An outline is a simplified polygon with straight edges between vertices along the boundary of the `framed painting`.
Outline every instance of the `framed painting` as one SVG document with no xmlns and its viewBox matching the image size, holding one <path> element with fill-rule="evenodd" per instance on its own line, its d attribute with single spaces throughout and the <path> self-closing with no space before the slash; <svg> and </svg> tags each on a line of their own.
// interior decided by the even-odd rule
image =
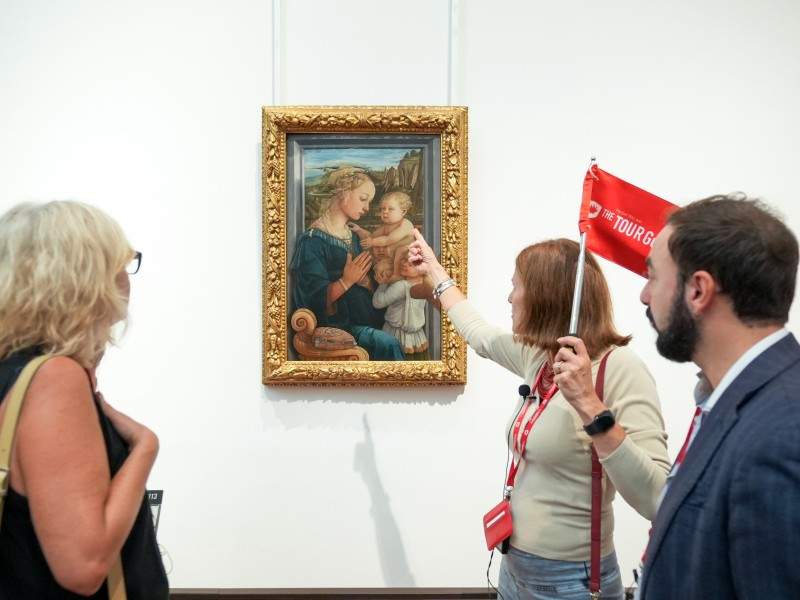
<svg viewBox="0 0 800 600">
<path fill-rule="evenodd" d="M 451 324 L 429 301 L 430 287 L 407 266 L 408 249 L 416 228 L 431 245 L 452 277 L 466 291 L 467 275 L 467 108 L 461 107 L 323 107 L 263 107 L 263 153 L 262 176 L 263 212 L 263 378 L 264 384 L 395 385 L 466 384 L 466 346 Z"/>
</svg>

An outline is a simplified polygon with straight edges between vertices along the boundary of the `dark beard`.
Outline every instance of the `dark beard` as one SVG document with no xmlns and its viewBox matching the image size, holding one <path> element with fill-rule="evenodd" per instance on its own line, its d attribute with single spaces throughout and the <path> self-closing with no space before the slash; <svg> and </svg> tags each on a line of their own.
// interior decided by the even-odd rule
<svg viewBox="0 0 800 600">
<path fill-rule="evenodd" d="M 659 331 L 655 324 L 649 306 L 646 312 L 652 326 L 657 332 L 656 346 L 659 353 L 667 359 L 678 362 L 690 362 L 696 347 L 699 335 L 697 324 L 686 305 L 680 292 L 682 286 L 678 286 L 670 313 L 668 324 L 664 331 Z"/>
</svg>

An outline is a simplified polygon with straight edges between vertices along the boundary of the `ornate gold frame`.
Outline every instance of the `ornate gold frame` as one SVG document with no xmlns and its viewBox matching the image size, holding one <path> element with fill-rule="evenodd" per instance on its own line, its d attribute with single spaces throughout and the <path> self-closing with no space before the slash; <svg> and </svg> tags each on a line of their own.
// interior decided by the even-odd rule
<svg viewBox="0 0 800 600">
<path fill-rule="evenodd" d="M 400 362 L 349 360 L 336 361 L 288 360 L 287 267 L 287 133 L 402 133 L 439 134 L 441 146 L 441 262 L 463 291 L 467 288 L 467 107 L 337 107 L 301 106 L 297 107 L 263 107 L 262 146 L 262 170 L 263 226 L 262 237 L 263 383 L 269 385 L 372 385 L 407 386 L 453 384 L 466 384 L 466 345 L 444 314 L 441 321 L 441 360 Z"/>
</svg>

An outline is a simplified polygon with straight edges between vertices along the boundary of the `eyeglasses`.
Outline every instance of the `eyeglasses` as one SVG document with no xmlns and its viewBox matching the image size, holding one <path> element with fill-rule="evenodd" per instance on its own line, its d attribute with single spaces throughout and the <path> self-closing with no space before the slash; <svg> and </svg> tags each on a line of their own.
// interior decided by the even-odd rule
<svg viewBox="0 0 800 600">
<path fill-rule="evenodd" d="M 126 272 L 129 274 L 135 274 L 139 271 L 141 264 L 142 256 L 142 252 L 136 251 L 133 257 L 127 265 L 126 268 Z"/>
</svg>

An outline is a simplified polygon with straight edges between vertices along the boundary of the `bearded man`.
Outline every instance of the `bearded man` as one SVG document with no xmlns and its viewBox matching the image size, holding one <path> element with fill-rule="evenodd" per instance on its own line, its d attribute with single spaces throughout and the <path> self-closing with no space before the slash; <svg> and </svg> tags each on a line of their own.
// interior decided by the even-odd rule
<svg viewBox="0 0 800 600">
<path fill-rule="evenodd" d="M 793 233 L 763 203 L 738 196 L 717 196 L 691 203 L 673 213 L 653 245 L 648 261 L 648 280 L 639 298 L 647 307 L 647 315 L 658 334 L 656 344 L 660 354 L 673 361 L 695 363 L 701 370 L 695 395 L 696 410 L 691 429 L 671 471 L 651 533 L 639 594 L 643 600 L 774 599 L 800 598 L 800 380 L 800 345 L 785 327 L 794 296 L 799 246 Z"/>
</svg>

